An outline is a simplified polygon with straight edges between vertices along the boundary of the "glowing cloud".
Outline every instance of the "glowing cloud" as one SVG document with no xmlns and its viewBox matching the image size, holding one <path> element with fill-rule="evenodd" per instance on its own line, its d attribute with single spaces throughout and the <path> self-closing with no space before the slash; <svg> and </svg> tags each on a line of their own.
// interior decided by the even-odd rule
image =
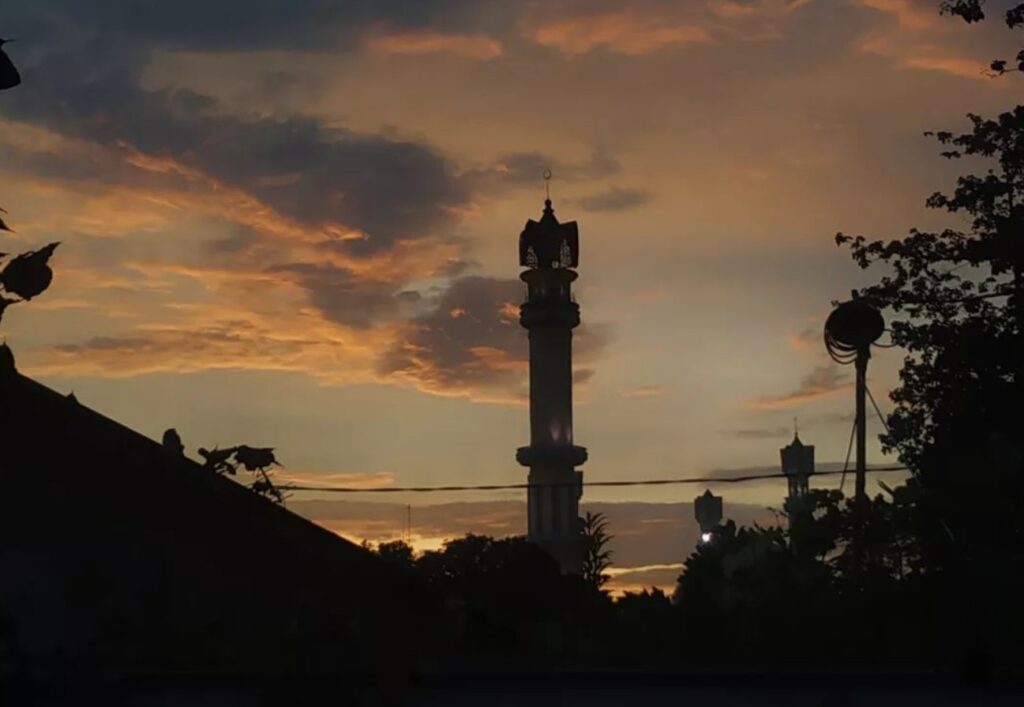
<svg viewBox="0 0 1024 707">
<path fill-rule="evenodd" d="M 417 31 L 382 31 L 370 35 L 367 40 L 367 47 L 372 52 L 385 55 L 419 55 L 445 53 L 468 59 L 483 61 L 494 59 L 504 54 L 501 42 L 489 36 L 481 34 L 462 35 L 426 30 Z"/>
<path fill-rule="evenodd" d="M 710 35 L 704 27 L 694 24 L 674 24 L 662 16 L 647 10 L 639 11 L 630 8 L 594 14 L 568 17 L 547 22 L 529 31 L 528 36 L 539 44 L 557 49 L 566 55 L 580 55 L 599 49 L 626 55 L 639 55 L 651 53 L 668 47 L 712 41 Z"/>
</svg>

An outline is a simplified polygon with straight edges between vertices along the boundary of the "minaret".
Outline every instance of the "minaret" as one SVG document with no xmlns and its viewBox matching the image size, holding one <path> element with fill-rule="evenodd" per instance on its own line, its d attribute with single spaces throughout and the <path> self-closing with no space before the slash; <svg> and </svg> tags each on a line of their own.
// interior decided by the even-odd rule
<svg viewBox="0 0 1024 707">
<path fill-rule="evenodd" d="M 787 476 L 789 488 L 788 499 L 797 499 L 808 493 L 809 487 L 808 478 L 815 473 L 814 445 L 804 445 L 799 438 L 798 431 L 795 427 L 793 441 L 788 445 L 780 450 L 782 472 Z"/>
<path fill-rule="evenodd" d="M 530 363 L 530 445 L 517 450 L 517 461 L 530 469 L 528 477 L 528 537 L 558 560 L 564 573 L 580 573 L 582 565 L 583 548 L 578 505 L 582 492 L 582 473 L 574 468 L 587 460 L 586 448 L 573 445 L 572 374 L 572 331 L 580 322 L 580 311 L 571 294 L 571 284 L 576 278 L 579 253 L 578 231 L 576 222 L 559 224 L 548 198 L 540 221 L 528 221 L 519 239 L 519 264 L 526 269 L 519 277 L 527 284 L 527 301 L 520 306 L 520 324 L 528 330 Z"/>
</svg>

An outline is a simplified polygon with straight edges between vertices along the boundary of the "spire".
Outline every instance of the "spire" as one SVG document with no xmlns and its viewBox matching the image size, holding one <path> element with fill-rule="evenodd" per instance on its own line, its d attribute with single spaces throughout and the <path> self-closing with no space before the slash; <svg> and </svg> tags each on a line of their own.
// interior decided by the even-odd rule
<svg viewBox="0 0 1024 707">
<path fill-rule="evenodd" d="M 550 181 L 552 177 L 552 172 L 549 168 L 544 170 L 542 175 L 545 182 L 546 198 L 545 198 L 543 214 L 540 223 L 547 225 L 558 225 L 557 219 L 554 215 L 554 211 L 552 204 L 550 189 Z"/>
<path fill-rule="evenodd" d="M 546 197 L 541 218 L 537 221 L 529 220 L 520 235 L 519 244 L 519 257 L 520 265 L 531 269 L 552 269 L 569 268 L 574 269 L 578 266 L 579 250 L 578 230 L 576 222 L 560 223 L 556 217 L 552 203 L 550 189 L 551 169 L 544 169 L 543 176 L 546 187 Z"/>
<path fill-rule="evenodd" d="M 545 200 L 545 203 L 542 216 L 540 223 L 546 225 L 550 224 L 557 226 L 558 224 L 557 218 L 554 215 L 554 210 L 552 206 L 552 202 L 550 198 Z"/>
</svg>

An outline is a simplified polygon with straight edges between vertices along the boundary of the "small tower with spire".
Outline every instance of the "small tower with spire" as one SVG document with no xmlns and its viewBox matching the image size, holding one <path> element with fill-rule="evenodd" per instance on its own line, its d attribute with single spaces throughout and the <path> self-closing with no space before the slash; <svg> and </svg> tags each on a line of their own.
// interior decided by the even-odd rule
<svg viewBox="0 0 1024 707">
<path fill-rule="evenodd" d="M 786 475 L 789 488 L 788 498 L 793 499 L 798 498 L 806 494 L 809 489 L 809 478 L 814 472 L 814 445 L 804 445 L 799 437 L 798 427 L 794 419 L 794 437 L 792 442 L 780 450 L 782 472 Z"/>
<path fill-rule="evenodd" d="M 579 255 L 578 229 L 576 222 L 558 223 L 549 197 L 539 221 L 528 220 L 519 238 L 519 265 L 525 269 L 519 277 L 527 286 L 527 300 L 520 306 L 520 323 L 529 332 L 530 444 L 517 450 L 517 461 L 528 468 L 528 538 L 542 547 L 558 561 L 564 573 L 581 573 L 583 556 L 582 525 L 579 515 L 579 500 L 582 495 L 582 472 L 575 470 L 587 460 L 587 449 L 574 444 L 572 392 L 572 330 L 580 324 L 580 310 L 571 293 L 571 284 L 576 280 Z"/>
</svg>

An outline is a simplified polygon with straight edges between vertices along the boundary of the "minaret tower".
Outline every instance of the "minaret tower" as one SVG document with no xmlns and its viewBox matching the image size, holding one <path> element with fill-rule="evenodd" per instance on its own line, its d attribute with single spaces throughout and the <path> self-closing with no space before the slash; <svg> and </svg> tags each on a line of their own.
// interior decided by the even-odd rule
<svg viewBox="0 0 1024 707">
<path fill-rule="evenodd" d="M 780 449 L 781 467 L 788 480 L 789 491 L 788 499 L 797 499 L 807 494 L 809 490 L 809 477 L 815 473 L 814 446 L 803 444 L 799 437 L 795 421 L 794 422 L 794 439 L 789 445 Z"/>
<path fill-rule="evenodd" d="M 582 472 L 575 470 L 588 459 L 586 449 L 573 444 L 572 375 L 572 330 L 580 324 L 580 311 L 571 294 L 571 283 L 576 280 L 579 251 L 578 229 L 575 222 L 559 224 L 548 197 L 540 222 L 528 220 L 519 240 L 519 264 L 527 269 L 519 276 L 527 284 L 527 301 L 520 306 L 520 324 L 528 330 L 530 363 L 530 445 L 517 450 L 517 461 L 528 468 L 528 537 L 557 559 L 565 573 L 580 573 L 583 554 L 579 501 L 582 494 Z"/>
</svg>

